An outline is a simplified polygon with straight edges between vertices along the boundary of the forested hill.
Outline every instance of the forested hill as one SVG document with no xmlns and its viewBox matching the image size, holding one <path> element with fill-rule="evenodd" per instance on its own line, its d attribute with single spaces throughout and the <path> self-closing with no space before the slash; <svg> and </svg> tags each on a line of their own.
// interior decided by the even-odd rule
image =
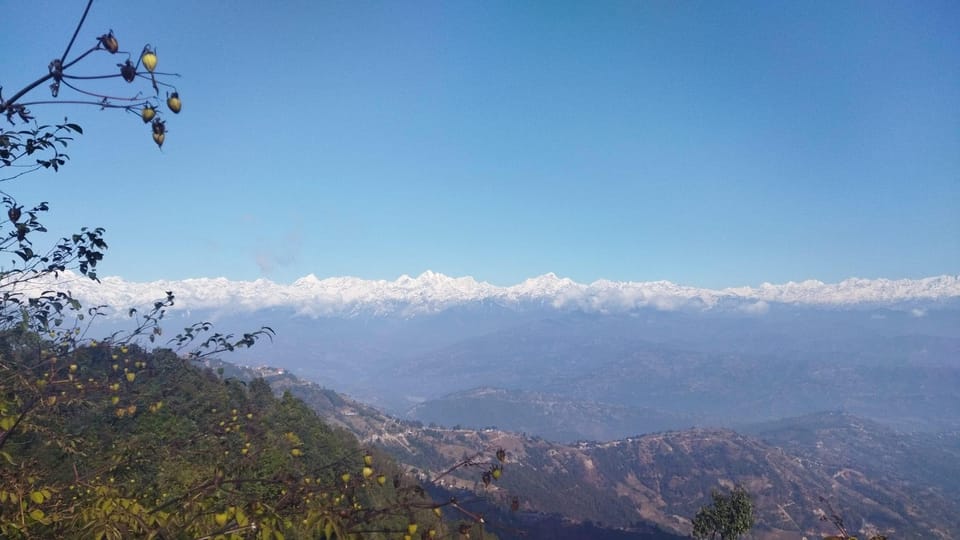
<svg viewBox="0 0 960 540">
<path fill-rule="evenodd" d="M 446 531 L 416 481 L 403 476 L 388 457 L 375 451 L 369 455 L 350 432 L 328 425 L 300 400 L 286 393 L 276 397 L 264 380 L 241 381 L 224 377 L 164 350 L 149 353 L 134 346 L 114 347 L 102 344 L 80 348 L 62 357 L 35 335 L 12 330 L 0 334 L 0 386 L 0 538 L 77 538 L 92 539 L 167 538 L 312 538 L 338 532 L 344 539 L 349 531 L 379 531 L 402 536 L 410 529 Z"/>
</svg>

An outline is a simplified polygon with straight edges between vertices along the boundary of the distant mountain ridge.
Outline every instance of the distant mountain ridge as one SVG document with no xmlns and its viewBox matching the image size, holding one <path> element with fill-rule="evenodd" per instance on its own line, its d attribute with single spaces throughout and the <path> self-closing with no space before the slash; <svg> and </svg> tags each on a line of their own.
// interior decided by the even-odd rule
<svg viewBox="0 0 960 540">
<path fill-rule="evenodd" d="M 727 288 L 718 290 L 680 285 L 667 281 L 640 282 L 600 280 L 584 284 L 549 273 L 506 287 L 497 286 L 468 277 L 451 277 L 429 270 L 416 277 L 404 275 L 393 281 L 342 277 L 320 279 L 312 274 L 288 284 L 280 284 L 269 280 L 233 281 L 223 278 L 201 278 L 176 281 L 130 282 L 118 277 L 104 277 L 99 285 L 66 271 L 58 282 L 36 285 L 45 288 L 69 289 L 78 297 L 90 303 L 108 305 L 119 309 L 152 303 L 166 291 L 174 291 L 180 309 L 221 309 L 241 312 L 269 308 L 290 308 L 302 315 L 317 317 L 353 316 L 360 314 L 412 316 L 437 312 L 471 303 L 489 303 L 510 307 L 532 305 L 599 313 L 620 313 L 645 308 L 661 310 L 730 308 L 748 313 L 764 313 L 772 303 L 797 305 L 854 307 L 860 305 L 923 304 L 960 299 L 960 275 L 946 275 L 917 279 L 869 279 L 851 278 L 831 285 L 817 280 Z"/>
<path fill-rule="evenodd" d="M 461 424 L 466 427 L 479 428 L 495 423 L 496 427 L 507 431 L 527 433 L 558 442 L 571 442 L 579 440 L 614 440 L 637 434 L 687 428 L 705 423 L 694 415 L 676 413 L 649 407 L 635 407 L 572 399 L 568 396 L 538 392 L 487 387 L 479 387 L 421 402 L 405 413 L 405 417 L 424 422 L 450 426 Z"/>
</svg>

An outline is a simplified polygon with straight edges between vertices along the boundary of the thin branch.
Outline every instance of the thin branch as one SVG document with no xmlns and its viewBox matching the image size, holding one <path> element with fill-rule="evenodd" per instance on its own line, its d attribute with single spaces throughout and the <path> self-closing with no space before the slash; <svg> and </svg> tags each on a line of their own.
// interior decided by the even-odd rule
<svg viewBox="0 0 960 540">
<path fill-rule="evenodd" d="M 113 78 L 117 78 L 122 77 L 122 74 L 116 72 L 116 74 L 92 76 L 63 75 L 63 79 L 80 80 L 92 80 Z"/>
<path fill-rule="evenodd" d="M 62 100 L 41 100 L 39 101 L 34 101 L 23 104 L 24 106 L 31 105 L 60 104 L 96 105 L 105 108 L 111 108 L 126 109 L 130 107 L 130 105 L 120 105 L 102 101 Z"/>
<path fill-rule="evenodd" d="M 53 77 L 53 73 L 48 73 L 25 87 L 15 94 L 8 100 L 0 103 L 0 112 L 3 112 L 15 103 L 16 101 L 35 88 Z"/>
<path fill-rule="evenodd" d="M 41 168 L 40 164 L 21 172 L 18 174 L 8 177 L 0 178 L 0 182 L 4 182 L 12 180 L 29 173 L 37 170 Z"/>
<path fill-rule="evenodd" d="M 92 5 L 93 0 L 88 0 L 86 7 L 82 16 L 74 32 L 72 37 L 65 50 L 60 60 L 61 66 L 66 60 L 66 58 L 85 20 Z"/>
<path fill-rule="evenodd" d="M 94 51 L 101 50 L 101 46 L 98 41 L 97 45 L 93 46 L 89 49 L 76 58 L 67 63 L 62 65 L 61 72 L 65 71 L 65 70 L 78 62 Z"/>
<path fill-rule="evenodd" d="M 88 95 L 92 97 L 98 97 L 104 100 L 129 101 L 140 101 L 144 99 L 138 95 L 133 97 L 124 97 L 108 96 L 95 93 L 83 90 L 76 87 L 72 85 L 66 81 L 62 81 L 64 85 L 82 94 Z"/>
<path fill-rule="evenodd" d="M 38 403 L 39 399 L 35 397 L 28 403 L 24 406 L 13 425 L 7 430 L 0 435 L 0 448 L 2 448 L 10 435 L 14 432 L 21 422 L 25 419 L 29 412 L 31 412 L 35 405 Z"/>
</svg>

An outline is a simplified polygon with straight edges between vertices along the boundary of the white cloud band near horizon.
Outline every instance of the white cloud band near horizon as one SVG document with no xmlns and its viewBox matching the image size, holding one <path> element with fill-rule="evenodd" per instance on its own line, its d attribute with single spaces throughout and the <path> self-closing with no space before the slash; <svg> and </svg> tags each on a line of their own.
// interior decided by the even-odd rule
<svg viewBox="0 0 960 540">
<path fill-rule="evenodd" d="M 737 309 L 747 313 L 762 314 L 773 304 L 849 307 L 866 304 L 892 304 L 906 302 L 933 302 L 960 298 L 960 276 L 946 275 L 917 279 L 869 279 L 853 278 L 830 284 L 815 280 L 777 284 L 765 283 L 757 287 L 735 287 L 716 290 L 679 285 L 668 281 L 630 282 L 599 280 L 584 285 L 549 273 L 504 288 L 468 277 L 453 278 L 429 270 L 416 277 L 404 275 L 392 281 L 344 277 L 318 278 L 312 274 L 286 285 L 263 279 L 252 281 L 232 281 L 225 278 L 198 278 L 175 281 L 131 282 L 118 277 L 106 277 L 97 283 L 70 272 L 63 273 L 57 282 L 33 283 L 36 291 L 51 289 L 67 290 L 87 304 L 106 305 L 119 310 L 150 305 L 170 290 L 176 294 L 176 309 L 211 309 L 242 312 L 268 308 L 290 308 L 307 316 L 340 316 L 365 311 L 381 314 L 397 313 L 407 315 L 437 312 L 452 307 L 473 302 L 491 302 L 506 306 L 535 303 L 562 309 L 579 309 L 592 312 L 622 312 L 643 308 L 670 310 L 685 308 L 711 309 L 731 301 Z"/>
</svg>

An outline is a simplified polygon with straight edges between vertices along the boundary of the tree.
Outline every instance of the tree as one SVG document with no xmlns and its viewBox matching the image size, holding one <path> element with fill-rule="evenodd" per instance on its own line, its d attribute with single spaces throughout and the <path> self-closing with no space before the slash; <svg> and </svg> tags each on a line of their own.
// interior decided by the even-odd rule
<svg viewBox="0 0 960 540">
<path fill-rule="evenodd" d="M 712 503 L 701 508 L 693 519 L 693 534 L 694 538 L 729 540 L 736 539 L 751 529 L 754 525 L 753 504 L 750 496 L 743 488 L 738 486 L 728 496 L 714 490 L 711 494 Z"/>
</svg>

